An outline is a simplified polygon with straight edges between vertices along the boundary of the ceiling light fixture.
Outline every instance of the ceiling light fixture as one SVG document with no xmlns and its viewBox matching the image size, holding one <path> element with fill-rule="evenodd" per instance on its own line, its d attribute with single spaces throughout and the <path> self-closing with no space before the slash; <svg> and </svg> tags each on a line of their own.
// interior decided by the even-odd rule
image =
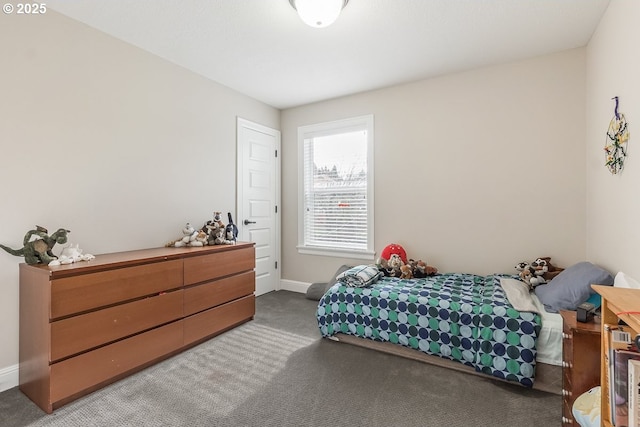
<svg viewBox="0 0 640 427">
<path fill-rule="evenodd" d="M 341 11 L 347 4 L 349 0 L 289 0 L 289 1 L 293 8 L 297 10 L 298 14 L 303 22 L 312 27 L 317 28 L 327 27 L 336 21 Z"/>
</svg>

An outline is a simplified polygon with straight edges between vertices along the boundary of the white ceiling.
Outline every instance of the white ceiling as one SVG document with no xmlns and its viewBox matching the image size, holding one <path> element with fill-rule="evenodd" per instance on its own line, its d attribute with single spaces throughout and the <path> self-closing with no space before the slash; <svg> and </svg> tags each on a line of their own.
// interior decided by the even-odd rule
<svg viewBox="0 0 640 427">
<path fill-rule="evenodd" d="M 337 21 L 330 28 L 314 29 L 303 24 L 287 0 L 47 0 L 47 6 L 52 9 L 270 105 L 281 109 L 454 72 L 546 54 L 587 45 L 610 0 L 350 0 Z"/>
</svg>

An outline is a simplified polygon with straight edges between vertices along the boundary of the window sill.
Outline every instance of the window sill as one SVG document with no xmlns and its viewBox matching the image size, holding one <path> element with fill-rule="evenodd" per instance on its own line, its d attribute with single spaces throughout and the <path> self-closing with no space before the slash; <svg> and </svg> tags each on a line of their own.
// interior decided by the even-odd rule
<svg viewBox="0 0 640 427">
<path fill-rule="evenodd" d="M 373 261 L 376 253 L 372 251 L 359 251 L 346 249 L 328 248 L 301 246 L 297 246 L 298 253 L 308 255 L 329 256 L 334 257 L 358 259 Z"/>
</svg>

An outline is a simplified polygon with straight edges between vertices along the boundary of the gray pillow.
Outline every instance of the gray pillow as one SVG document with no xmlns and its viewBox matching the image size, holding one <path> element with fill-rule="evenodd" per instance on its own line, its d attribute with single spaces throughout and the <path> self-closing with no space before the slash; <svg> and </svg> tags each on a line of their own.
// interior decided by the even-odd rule
<svg viewBox="0 0 640 427">
<path fill-rule="evenodd" d="M 306 298 L 313 300 L 319 301 L 329 288 L 333 286 L 337 281 L 337 276 L 343 272 L 351 268 L 351 266 L 345 265 L 341 265 L 334 274 L 332 278 L 327 282 L 318 282 L 312 283 L 309 287 L 306 292 Z"/>
<path fill-rule="evenodd" d="M 560 310 L 576 310 L 578 305 L 586 301 L 593 292 L 590 284 L 613 285 L 614 279 L 612 275 L 607 271 L 589 262 L 580 262 L 569 267 L 561 272 L 548 283 L 535 287 L 535 293 L 542 303 L 547 312 L 557 312 Z"/>
</svg>

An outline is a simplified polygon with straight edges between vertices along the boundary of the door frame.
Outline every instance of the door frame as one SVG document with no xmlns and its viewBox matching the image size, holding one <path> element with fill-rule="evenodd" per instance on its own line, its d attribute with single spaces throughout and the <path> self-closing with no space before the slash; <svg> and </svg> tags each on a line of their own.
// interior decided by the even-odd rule
<svg viewBox="0 0 640 427">
<path fill-rule="evenodd" d="M 275 204 L 276 208 L 275 217 L 274 243 L 275 249 L 275 261 L 278 265 L 275 269 L 276 291 L 281 289 L 281 181 L 281 131 L 265 126 L 237 116 L 236 139 L 236 156 L 237 161 L 236 172 L 236 181 L 237 185 L 236 198 L 236 213 L 237 217 L 236 221 L 241 231 L 244 230 L 242 222 L 245 218 L 244 211 L 244 171 L 243 156 L 245 147 L 240 140 L 240 131 L 241 127 L 264 133 L 275 137 L 276 150 L 275 161 Z M 244 233 L 238 236 L 245 237 Z"/>
</svg>

